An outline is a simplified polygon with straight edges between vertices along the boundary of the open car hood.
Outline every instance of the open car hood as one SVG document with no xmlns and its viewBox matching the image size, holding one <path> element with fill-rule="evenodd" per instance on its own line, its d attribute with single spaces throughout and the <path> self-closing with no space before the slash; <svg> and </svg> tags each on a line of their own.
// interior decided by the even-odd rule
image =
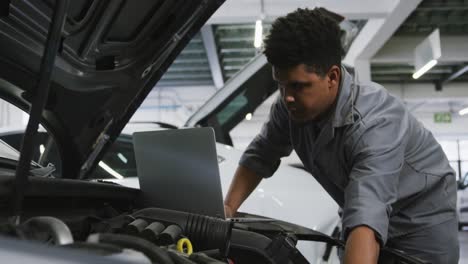
<svg viewBox="0 0 468 264">
<path fill-rule="evenodd" d="M 63 167 L 63 177 L 70 178 L 78 177 L 80 170 L 87 170 L 95 165 L 102 153 L 118 135 L 133 114 L 175 58 L 216 9 L 222 4 L 223 0 L 141 0 L 137 1 L 123 0 L 74 0 L 69 2 L 67 17 L 62 34 L 58 55 L 55 61 L 47 104 L 42 114 L 42 123 L 54 137 L 60 148 Z M 0 88 L 0 97 L 28 111 L 35 95 L 41 60 L 54 6 L 57 0 L 9 0 L 0 2 Z"/>
</svg>

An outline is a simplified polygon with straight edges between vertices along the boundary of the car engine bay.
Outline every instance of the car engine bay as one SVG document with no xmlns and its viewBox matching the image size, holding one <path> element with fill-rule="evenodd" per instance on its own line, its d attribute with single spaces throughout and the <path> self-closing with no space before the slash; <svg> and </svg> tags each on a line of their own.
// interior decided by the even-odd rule
<svg viewBox="0 0 468 264">
<path fill-rule="evenodd" d="M 2 171 L 0 176 L 0 193 L 2 209 L 0 215 L 0 237 L 33 242 L 37 246 L 44 245 L 50 248 L 60 248 L 77 251 L 98 257 L 135 263 L 157 263 L 161 264 L 196 263 L 227 263 L 304 264 L 309 262 L 295 246 L 299 240 L 315 243 L 325 243 L 331 247 L 344 247 L 344 242 L 337 238 L 309 229 L 286 222 L 254 215 L 240 213 L 238 218 L 223 219 L 185 212 L 152 207 L 143 201 L 141 191 L 111 183 L 37 177 L 30 177 L 30 181 L 26 189 L 20 221 L 15 223 L 11 216 L 11 186 L 15 180 L 14 174 Z M 397 260 L 393 263 L 423 263 L 397 250 L 383 247 L 380 255 Z M 322 259 L 325 263 L 328 259 L 329 255 L 325 252 Z"/>
<path fill-rule="evenodd" d="M 245 216 L 236 220 L 222 219 L 196 214 L 146 206 L 141 202 L 139 190 L 120 186 L 115 184 L 50 178 L 31 177 L 25 196 L 20 223 L 14 223 L 9 213 L 8 192 L 2 193 L 5 202 L 0 219 L 0 232 L 1 236 L 42 243 L 50 246 L 84 251 L 96 255 L 138 263 L 159 263 L 164 264 L 185 263 L 309 263 L 295 247 L 297 240 L 294 231 L 278 225 L 274 227 L 277 220 Z M 0 184 L 5 190 L 14 183 L 14 174 L 1 176 Z"/>
<path fill-rule="evenodd" d="M 93 254 L 111 257 L 138 263 L 227 263 L 220 260 L 226 255 L 228 237 L 230 233 L 229 223 L 220 220 L 202 216 L 155 208 L 148 208 L 129 214 L 123 214 L 107 219 L 89 216 L 80 220 L 69 218 L 67 224 L 59 218 L 50 216 L 37 216 L 29 218 L 16 228 L 10 228 L 9 233 L 21 239 L 38 241 L 60 247 L 84 250 Z M 195 247 L 198 252 L 192 252 Z"/>
</svg>

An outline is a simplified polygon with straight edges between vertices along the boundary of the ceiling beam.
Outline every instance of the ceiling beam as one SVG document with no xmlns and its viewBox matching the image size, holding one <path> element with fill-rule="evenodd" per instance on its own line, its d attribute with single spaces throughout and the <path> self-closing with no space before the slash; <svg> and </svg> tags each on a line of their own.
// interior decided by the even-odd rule
<svg viewBox="0 0 468 264">
<path fill-rule="evenodd" d="M 371 60 L 371 64 L 402 64 L 413 65 L 414 61 L 414 49 L 426 36 L 395 36 L 388 41 Z M 443 36 L 441 38 L 441 47 L 442 55 L 438 60 L 440 64 L 447 63 L 464 63 L 468 61 L 468 36 Z"/>
<path fill-rule="evenodd" d="M 372 74 L 375 75 L 386 75 L 405 74 L 412 75 L 414 72 L 414 68 L 410 66 L 407 66 L 403 67 L 400 65 L 395 65 L 392 67 L 393 66 L 379 67 L 372 67 Z M 448 67 L 435 67 L 429 70 L 428 73 L 435 74 L 448 74 L 452 73 L 452 70 Z"/>
<path fill-rule="evenodd" d="M 355 20 L 361 19 L 382 18 L 386 17 L 390 13 L 395 3 L 399 0 L 381 0 L 378 4 L 373 0 L 349 0 L 345 1 L 341 0 L 314 1 L 306 0 L 264 0 L 264 13 L 266 21 L 272 21 L 278 17 L 293 11 L 298 8 L 308 8 L 323 7 L 342 15 L 348 19 Z M 208 21 L 209 24 L 222 24 L 245 23 L 254 23 L 261 15 L 261 0 L 236 0 L 234 1 L 226 1 Z"/>
<path fill-rule="evenodd" d="M 452 100 L 463 99 L 468 99 L 468 89 L 466 89 L 466 83 L 453 83 L 446 85 L 442 91 L 436 91 L 434 84 L 426 83 L 428 84 L 417 83 L 394 84 L 382 83 L 383 86 L 392 94 L 404 100 L 428 100 L 429 102 L 433 102 L 439 100 L 444 100 L 448 99 Z"/>
<path fill-rule="evenodd" d="M 406 19 L 416 8 L 422 0 L 399 0 L 394 6 L 388 16 L 384 18 L 372 19 L 369 20 L 354 41 L 349 50 L 344 60 L 344 63 L 354 67 L 355 62 L 359 60 L 370 60 L 384 45 L 391 37 L 394 33 Z M 371 5 L 376 5 L 375 2 Z"/>
<path fill-rule="evenodd" d="M 445 84 L 451 81 L 456 79 L 467 72 L 468 72 L 468 65 L 465 65 L 465 66 L 456 71 L 452 74 L 446 79 L 442 81 L 442 84 Z"/>
<path fill-rule="evenodd" d="M 205 80 L 184 79 L 174 79 L 172 80 L 161 80 L 157 83 L 156 87 L 180 87 L 199 86 L 209 86 L 213 84 L 209 81 Z"/>
<path fill-rule="evenodd" d="M 201 30 L 201 34 L 203 42 L 205 48 L 212 77 L 215 87 L 219 89 L 223 87 L 224 83 L 222 71 L 219 60 L 218 53 L 214 36 L 213 30 L 211 25 L 204 25 Z"/>
</svg>

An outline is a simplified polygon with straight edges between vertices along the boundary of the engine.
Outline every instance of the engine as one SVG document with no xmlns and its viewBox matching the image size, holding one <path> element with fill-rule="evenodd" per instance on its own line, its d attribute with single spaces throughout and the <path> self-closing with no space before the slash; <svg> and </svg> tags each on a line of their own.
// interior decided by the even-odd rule
<svg viewBox="0 0 468 264">
<path fill-rule="evenodd" d="M 57 217 L 47 216 L 35 216 L 28 219 L 18 226 L 3 226 L 2 233 L 26 240 L 40 241 L 54 246 L 86 251 L 92 254 L 99 255 L 104 257 L 129 261 L 133 263 L 158 263 L 162 264 L 195 263 L 208 263 L 212 264 L 231 263 L 308 263 L 305 259 L 297 258 L 301 256 L 295 247 L 296 240 L 290 236 L 279 235 L 273 238 L 254 232 L 235 227 L 233 222 L 206 216 L 158 208 L 146 208 L 126 214 L 120 214 L 110 218 L 104 219 L 96 217 L 88 217 L 77 219 L 66 219 L 62 220 Z"/>
</svg>

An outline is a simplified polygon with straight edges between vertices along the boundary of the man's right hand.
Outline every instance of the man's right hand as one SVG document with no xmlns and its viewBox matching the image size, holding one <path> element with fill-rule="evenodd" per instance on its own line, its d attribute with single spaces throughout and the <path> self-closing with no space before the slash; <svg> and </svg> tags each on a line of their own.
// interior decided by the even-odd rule
<svg viewBox="0 0 468 264">
<path fill-rule="evenodd" d="M 256 187 L 263 178 L 259 176 L 254 172 L 246 167 L 239 166 L 235 174 L 226 197 L 224 204 L 225 213 L 226 217 L 233 217 L 236 213 L 238 209 L 244 201 Z"/>
<path fill-rule="evenodd" d="M 234 217 L 234 216 L 236 212 L 234 212 L 234 211 L 230 206 L 226 205 L 224 205 L 224 209 L 226 218 L 230 218 Z"/>
</svg>

